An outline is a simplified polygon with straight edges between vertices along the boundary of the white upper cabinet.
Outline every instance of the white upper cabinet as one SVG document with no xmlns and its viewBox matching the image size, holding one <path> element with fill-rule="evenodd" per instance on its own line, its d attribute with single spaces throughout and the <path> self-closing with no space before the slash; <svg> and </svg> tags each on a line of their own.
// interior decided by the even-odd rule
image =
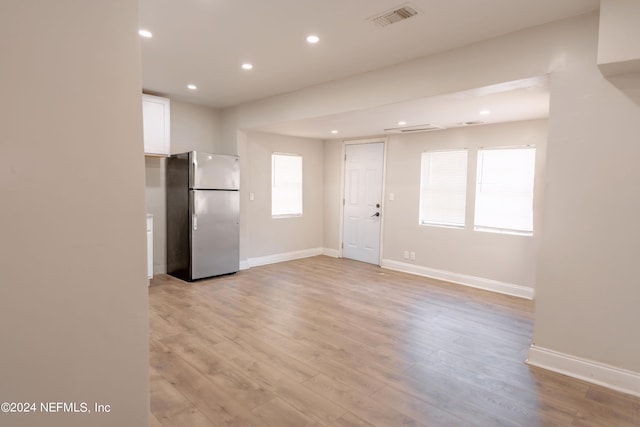
<svg viewBox="0 0 640 427">
<path fill-rule="evenodd" d="M 142 95 L 143 115 L 144 147 L 145 155 L 166 156 L 170 155 L 170 100 L 166 98 L 144 94 Z"/>
</svg>

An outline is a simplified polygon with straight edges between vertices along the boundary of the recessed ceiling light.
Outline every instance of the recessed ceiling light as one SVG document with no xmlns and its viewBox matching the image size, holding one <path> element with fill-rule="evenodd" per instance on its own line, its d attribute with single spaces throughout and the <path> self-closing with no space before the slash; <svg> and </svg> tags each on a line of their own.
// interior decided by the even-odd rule
<svg viewBox="0 0 640 427">
<path fill-rule="evenodd" d="M 251 70 L 253 67 L 254 66 L 250 63 L 243 63 L 241 67 L 243 68 L 241 69 L 247 70 Z"/>
<path fill-rule="evenodd" d="M 399 126 L 403 126 L 407 124 L 407 122 L 405 121 L 400 121 L 397 123 Z"/>
<path fill-rule="evenodd" d="M 313 44 L 315 44 L 319 42 L 319 37 L 316 35 L 309 35 L 306 39 L 308 43 Z"/>
<path fill-rule="evenodd" d="M 187 88 L 191 90 L 196 90 L 197 88 L 197 86 L 193 84 L 189 84 L 188 83 Z"/>
<path fill-rule="evenodd" d="M 492 112 L 491 111 L 487 109 L 482 109 L 484 110 L 480 110 L 479 113 L 481 115 L 488 115 Z"/>
<path fill-rule="evenodd" d="M 333 134 L 337 134 L 338 132 L 338 130 L 331 130 L 332 135 Z"/>
<path fill-rule="evenodd" d="M 139 35 L 146 38 L 150 38 L 152 37 L 152 33 L 149 31 L 144 29 L 140 29 L 139 31 Z"/>
</svg>

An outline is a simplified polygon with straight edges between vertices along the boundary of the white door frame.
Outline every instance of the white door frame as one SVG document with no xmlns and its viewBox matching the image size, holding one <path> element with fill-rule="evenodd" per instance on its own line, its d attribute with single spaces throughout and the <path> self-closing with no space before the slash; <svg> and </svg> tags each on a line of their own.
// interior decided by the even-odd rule
<svg viewBox="0 0 640 427">
<path fill-rule="evenodd" d="M 384 233 L 385 214 L 386 176 L 386 172 L 388 139 L 385 135 L 381 137 L 375 138 L 348 140 L 344 140 L 342 145 L 341 158 L 342 165 L 341 170 L 341 190 L 340 199 L 344 202 L 340 206 L 339 237 L 339 246 L 338 253 L 339 258 L 343 258 L 344 234 L 344 211 L 345 189 L 346 150 L 346 145 L 352 145 L 374 143 L 383 143 L 383 149 L 382 182 L 381 207 L 380 236 L 378 260 L 378 265 L 381 265 L 382 261 Z"/>
</svg>

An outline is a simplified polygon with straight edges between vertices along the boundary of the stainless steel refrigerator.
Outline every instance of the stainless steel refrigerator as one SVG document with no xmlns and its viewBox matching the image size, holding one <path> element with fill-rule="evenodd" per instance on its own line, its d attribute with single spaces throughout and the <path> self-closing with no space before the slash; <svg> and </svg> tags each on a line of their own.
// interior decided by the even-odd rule
<svg viewBox="0 0 640 427">
<path fill-rule="evenodd" d="M 166 168 L 167 222 L 167 272 L 171 275 L 189 281 L 237 272 L 239 268 L 239 158 L 235 156 L 221 155 L 192 151 L 191 152 L 173 155 L 168 158 Z"/>
</svg>

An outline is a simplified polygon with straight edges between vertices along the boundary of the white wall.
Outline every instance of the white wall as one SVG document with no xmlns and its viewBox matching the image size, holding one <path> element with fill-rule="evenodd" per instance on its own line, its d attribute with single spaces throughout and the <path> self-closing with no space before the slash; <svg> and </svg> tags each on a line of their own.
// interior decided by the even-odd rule
<svg viewBox="0 0 640 427">
<path fill-rule="evenodd" d="M 0 402 L 96 402 L 111 405 L 110 414 L 71 414 L 60 413 L 0 414 L 0 426 L 147 426 L 149 421 L 148 354 L 148 317 L 145 242 L 144 170 L 140 88 L 140 58 L 138 34 L 138 3 L 134 0 L 110 2 L 7 0 L 0 2 L 1 100 L 0 208 L 0 269 L 2 276 L 0 287 Z"/>
<path fill-rule="evenodd" d="M 632 42 L 640 38 L 640 2 L 636 0 L 601 0 L 598 47 L 598 63 L 604 74 L 611 75 L 635 72 L 640 72 L 640 44 Z"/>
<path fill-rule="evenodd" d="M 541 247 L 536 270 L 536 344 L 557 351 L 640 373 L 640 341 L 633 326 L 640 323 L 640 289 L 635 268 L 639 254 L 640 229 L 637 225 L 640 209 L 635 183 L 640 182 L 640 170 L 635 163 L 640 156 L 638 140 L 640 119 L 639 76 L 633 75 L 607 81 L 597 68 L 598 14 L 590 14 L 539 26 L 414 61 L 237 107 L 233 112 L 233 123 L 239 128 L 331 114 L 419 97 L 451 92 L 550 73 L 551 100 Z"/>
<path fill-rule="evenodd" d="M 203 106 L 172 100 L 170 113 L 171 145 L 171 153 L 175 154 L 194 150 L 222 154 L 235 154 L 235 152 L 229 153 L 222 142 L 222 115 L 220 110 Z M 154 243 L 153 248 L 154 274 L 166 273 L 166 173 L 165 169 L 166 159 L 159 157 L 145 157 L 146 194 L 147 212 L 154 215 Z"/>
<path fill-rule="evenodd" d="M 323 144 L 323 246 L 326 252 L 338 256 L 341 244 L 340 237 L 341 217 L 340 219 L 342 201 L 340 196 L 343 190 L 343 172 L 344 168 L 343 155 L 344 153 L 342 140 L 325 140 Z"/>
<path fill-rule="evenodd" d="M 551 108 L 543 217 L 544 227 L 537 270 L 538 278 L 534 342 L 537 346 L 599 362 L 640 373 L 640 341 L 636 326 L 640 324 L 640 289 L 638 277 L 638 261 L 640 257 L 640 200 L 638 196 L 640 145 L 640 73 L 609 80 L 603 77 L 596 65 L 597 23 L 595 19 L 582 29 L 581 43 L 569 55 L 562 71 L 551 75 Z M 636 378 L 636 394 L 640 393 Z"/>
<path fill-rule="evenodd" d="M 239 145 L 239 139 L 243 138 L 244 134 L 240 130 L 240 128 L 237 123 L 237 112 L 235 106 L 222 110 L 222 141 L 224 148 L 224 154 L 238 155 Z"/>
<path fill-rule="evenodd" d="M 473 219 L 477 150 L 482 147 L 522 145 L 531 144 L 537 147 L 536 175 L 538 180 L 537 193 L 541 192 L 547 134 L 546 120 L 531 121 L 479 126 L 407 135 L 393 135 L 389 137 L 387 150 L 386 195 L 384 205 L 384 217 L 383 258 L 385 262 L 392 261 L 410 264 L 421 267 L 477 277 L 530 288 L 535 287 L 536 239 L 540 231 L 540 205 L 536 206 L 535 225 L 536 236 L 521 236 L 473 231 Z M 468 148 L 468 171 L 466 228 L 460 229 L 418 225 L 420 191 L 421 152 L 431 150 L 457 149 Z M 416 252 L 416 261 L 403 259 L 403 254 L 406 250 Z M 390 192 L 395 195 L 392 202 L 389 197 Z"/>
<path fill-rule="evenodd" d="M 221 111 L 214 108 L 172 100 L 171 103 L 171 153 L 174 154 L 186 152 L 194 150 L 208 152 L 212 151 L 217 154 L 235 154 L 235 152 L 226 152 L 221 140 L 222 132 L 222 120 Z"/>
<path fill-rule="evenodd" d="M 296 252 L 314 250 L 322 247 L 323 201 L 323 169 L 323 154 L 322 141 L 318 140 L 276 135 L 256 132 L 247 132 L 239 148 L 241 163 L 241 224 L 241 262 L 250 265 L 256 265 L 269 257 Z M 273 152 L 297 154 L 302 156 L 303 166 L 303 213 L 302 217 L 278 218 L 271 218 L 271 156 Z M 249 193 L 254 193 L 254 201 L 249 200 Z"/>
</svg>

